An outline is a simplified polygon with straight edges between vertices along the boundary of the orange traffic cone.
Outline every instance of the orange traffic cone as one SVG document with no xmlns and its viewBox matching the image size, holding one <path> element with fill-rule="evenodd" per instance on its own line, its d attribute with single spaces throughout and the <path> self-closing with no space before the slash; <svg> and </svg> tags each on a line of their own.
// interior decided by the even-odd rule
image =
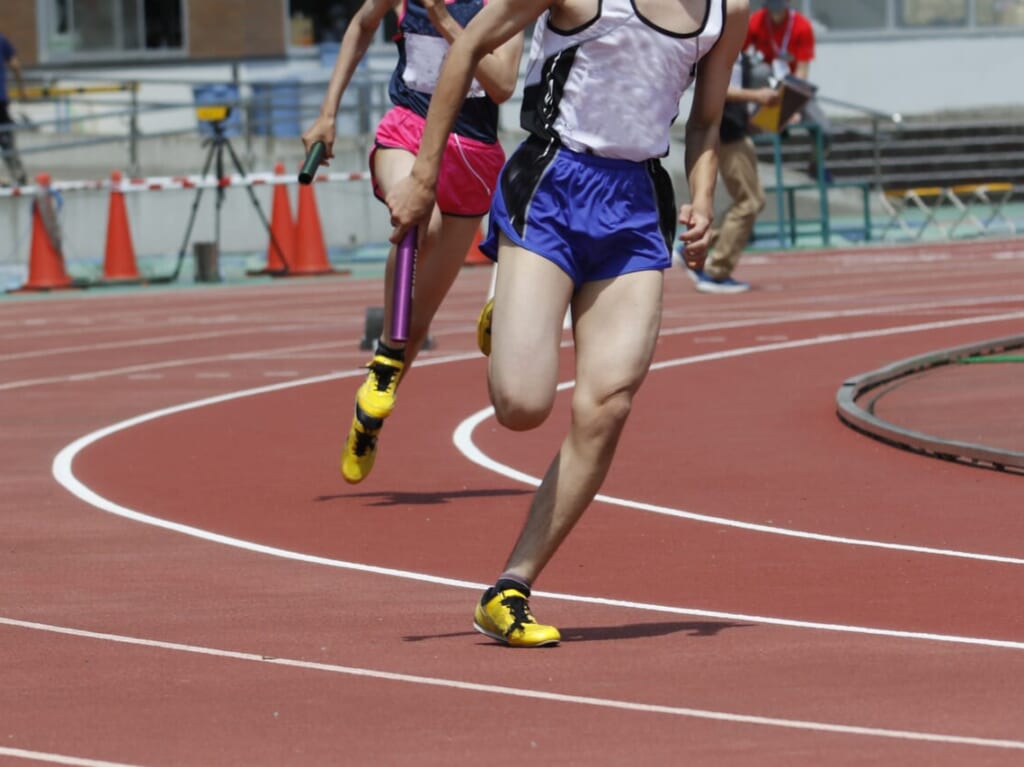
<svg viewBox="0 0 1024 767">
<path fill-rule="evenodd" d="M 297 232 L 296 225 L 293 220 L 287 187 L 279 183 L 274 186 L 270 227 L 270 235 L 266 258 L 266 268 L 248 272 L 251 275 L 267 274 L 282 275 L 288 272 L 295 264 L 295 244 Z M 279 161 L 274 168 L 275 176 L 282 176 L 285 171 L 285 165 Z"/>
<path fill-rule="evenodd" d="M 288 275 L 316 275 L 333 273 L 334 270 L 328 260 L 326 247 L 316 201 L 313 185 L 299 185 L 298 207 L 294 238 L 294 258 L 288 271 Z"/>
<path fill-rule="evenodd" d="M 465 256 L 464 264 L 469 266 L 482 265 L 492 265 L 494 262 L 482 253 L 478 247 L 483 238 L 481 229 L 478 228 L 471 244 Z"/>
<path fill-rule="evenodd" d="M 39 174 L 36 178 L 36 183 L 40 190 L 32 204 L 32 231 L 28 280 L 20 289 L 21 291 L 50 290 L 74 287 L 73 281 L 66 271 L 58 237 L 56 237 L 56 217 L 49 191 L 50 178 L 49 174 Z"/>
<path fill-rule="evenodd" d="M 139 280 L 140 276 L 138 271 L 133 243 L 128 221 L 123 191 L 121 190 L 122 175 L 119 171 L 114 171 L 111 175 L 112 186 L 109 204 L 104 266 L 103 274 L 104 280 Z"/>
</svg>

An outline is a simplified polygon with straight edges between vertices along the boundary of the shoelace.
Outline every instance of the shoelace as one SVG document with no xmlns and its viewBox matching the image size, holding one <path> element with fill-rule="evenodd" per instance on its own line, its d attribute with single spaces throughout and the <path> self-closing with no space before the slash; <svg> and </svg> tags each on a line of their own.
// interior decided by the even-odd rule
<svg viewBox="0 0 1024 767">
<path fill-rule="evenodd" d="M 371 362 L 369 368 L 374 377 L 376 390 L 380 392 L 389 391 L 392 387 L 393 380 L 397 384 L 396 376 L 399 371 L 397 368 L 384 364 Z"/>
<path fill-rule="evenodd" d="M 377 439 L 377 435 L 358 429 L 354 432 L 356 436 L 353 451 L 356 456 L 363 457 L 368 452 L 374 449 Z"/>
<path fill-rule="evenodd" d="M 506 637 L 517 629 L 522 629 L 524 623 L 534 623 L 536 622 L 529 610 L 528 604 L 525 598 L 516 596 L 512 596 L 502 600 L 501 604 L 509 610 L 515 619 L 505 633 Z"/>
</svg>

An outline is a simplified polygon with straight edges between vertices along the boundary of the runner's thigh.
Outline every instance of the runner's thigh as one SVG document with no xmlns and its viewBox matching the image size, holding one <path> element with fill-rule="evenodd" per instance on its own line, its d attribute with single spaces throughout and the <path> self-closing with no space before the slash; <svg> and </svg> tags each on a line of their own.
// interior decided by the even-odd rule
<svg viewBox="0 0 1024 767">
<path fill-rule="evenodd" d="M 583 285 L 573 302 L 576 349 L 576 397 L 586 397 L 592 402 L 600 402 L 619 392 L 634 393 L 643 381 L 652 359 L 660 327 L 663 279 L 663 272 L 659 270 L 645 270 Z"/>
<path fill-rule="evenodd" d="M 489 364 L 489 377 L 492 395 L 508 399 L 532 411 L 547 411 L 553 401 L 557 379 L 564 317 L 573 291 L 573 284 L 568 275 L 552 262 L 534 253 L 514 245 L 502 234 L 499 250 L 492 332 L 492 351 Z"/>
</svg>

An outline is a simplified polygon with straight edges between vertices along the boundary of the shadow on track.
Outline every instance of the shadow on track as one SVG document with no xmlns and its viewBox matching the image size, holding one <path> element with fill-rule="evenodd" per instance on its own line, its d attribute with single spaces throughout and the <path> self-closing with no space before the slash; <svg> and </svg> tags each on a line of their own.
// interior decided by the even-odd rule
<svg viewBox="0 0 1024 767">
<path fill-rule="evenodd" d="M 710 637 L 728 629 L 752 627 L 756 624 L 715 621 L 674 621 L 615 625 L 617 626 L 601 626 L 579 627 L 560 629 L 563 643 L 576 642 L 638 639 L 657 637 L 682 632 L 692 637 Z M 474 630 L 440 634 L 422 635 L 412 635 L 403 637 L 403 641 L 412 642 L 471 636 L 479 636 Z"/>
<path fill-rule="evenodd" d="M 361 493 L 322 495 L 315 498 L 316 502 L 326 502 L 349 499 L 378 499 L 368 505 L 379 507 L 410 505 L 438 505 L 448 503 L 454 500 L 521 496 L 531 494 L 532 490 L 502 489 L 498 490 L 470 490 L 427 492 L 408 492 L 386 491 L 371 493 Z"/>
</svg>

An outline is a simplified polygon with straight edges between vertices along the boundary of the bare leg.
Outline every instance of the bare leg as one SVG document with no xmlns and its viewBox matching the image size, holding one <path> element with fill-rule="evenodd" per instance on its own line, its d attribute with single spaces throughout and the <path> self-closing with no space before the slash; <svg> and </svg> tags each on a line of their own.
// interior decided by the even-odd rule
<svg viewBox="0 0 1024 767">
<path fill-rule="evenodd" d="M 505 572 L 533 583 L 594 498 L 609 469 L 634 396 L 645 377 L 652 358 L 660 323 L 663 273 L 648 270 L 582 286 L 573 302 L 577 364 L 570 430 L 533 499 L 524 527 L 508 560 Z M 552 308 L 552 316 L 562 320 L 557 307 Z"/>
<path fill-rule="evenodd" d="M 554 402 L 564 316 L 572 296 L 573 286 L 571 279 L 553 263 L 535 254 L 513 245 L 501 236 L 492 321 L 492 349 L 489 359 L 488 378 L 491 399 L 499 422 L 513 430 L 531 429 L 542 423 L 550 412 Z"/>
<path fill-rule="evenodd" d="M 443 216 L 435 206 L 428 227 L 428 231 L 417 258 L 409 336 L 403 344 L 390 337 L 390 327 L 393 314 L 392 295 L 397 248 L 390 249 L 386 269 L 383 326 L 380 341 L 386 348 L 375 351 L 366 378 L 357 389 L 355 412 L 341 456 L 340 470 L 345 480 L 353 484 L 363 481 L 372 470 L 376 459 L 378 437 L 386 419 L 395 407 L 397 389 L 426 339 L 432 319 L 459 272 L 480 222 L 478 217 Z M 400 179 L 407 176 L 415 157 L 405 150 L 389 149 L 375 152 L 375 176 L 384 195 Z"/>
<path fill-rule="evenodd" d="M 481 217 L 443 216 L 435 206 L 424 247 L 417 260 L 416 275 L 408 341 L 404 344 L 406 349 L 405 360 L 407 367 L 411 364 L 425 340 L 432 320 L 463 265 L 466 253 L 479 229 Z M 388 149 L 375 152 L 375 172 L 380 189 L 386 194 L 393 184 L 408 175 L 415 157 L 407 151 L 396 149 Z M 384 325 L 381 340 L 393 348 L 400 348 L 404 345 L 394 341 L 389 335 L 396 249 L 393 245 L 389 253 L 386 271 Z"/>
</svg>

